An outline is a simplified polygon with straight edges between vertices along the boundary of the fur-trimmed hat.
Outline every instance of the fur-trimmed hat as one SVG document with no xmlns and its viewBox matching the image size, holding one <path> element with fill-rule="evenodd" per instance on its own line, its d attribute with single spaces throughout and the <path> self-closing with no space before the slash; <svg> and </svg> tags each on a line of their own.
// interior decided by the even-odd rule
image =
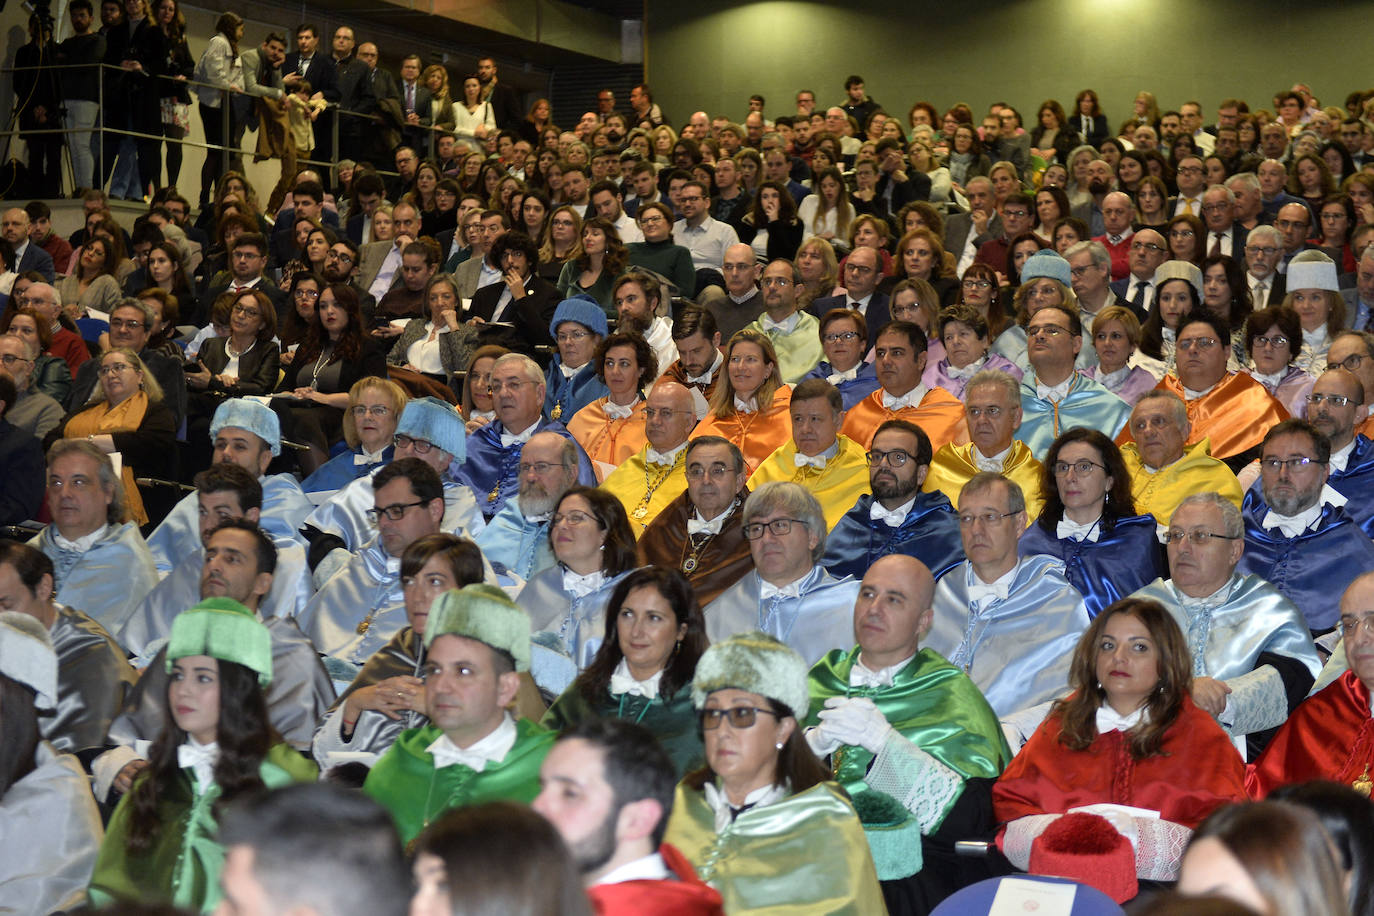
<svg viewBox="0 0 1374 916">
<path fill-rule="evenodd" d="M 475 640 L 512 655 L 517 671 L 524 672 L 530 669 L 531 622 L 527 612 L 513 602 L 502 589 L 482 582 L 443 592 L 433 601 L 425 630 L 425 645 L 428 649 L 438 636 L 455 635 Z"/>
<path fill-rule="evenodd" d="M 1156 290 L 1167 280 L 1183 280 L 1191 284 L 1195 291 L 1197 300 L 1201 302 L 1204 294 L 1203 289 L 1203 279 L 1201 271 L 1197 266 L 1189 262 L 1180 260 L 1169 260 L 1159 265 L 1154 274 Z"/>
<path fill-rule="evenodd" d="M 1315 289 L 1340 292 L 1337 268 L 1335 262 L 1323 252 L 1308 249 L 1295 255 L 1289 263 L 1287 274 L 1286 289 L 1290 291 L 1302 289 Z"/>
<path fill-rule="evenodd" d="M 692 686 L 693 707 L 703 709 L 709 694 L 718 690 L 734 688 L 758 694 L 780 703 L 789 709 L 795 718 L 804 719 L 809 707 L 808 670 L 804 661 L 794 650 L 771 636 L 758 630 L 733 636 L 708 648 L 698 662 Z"/>
</svg>

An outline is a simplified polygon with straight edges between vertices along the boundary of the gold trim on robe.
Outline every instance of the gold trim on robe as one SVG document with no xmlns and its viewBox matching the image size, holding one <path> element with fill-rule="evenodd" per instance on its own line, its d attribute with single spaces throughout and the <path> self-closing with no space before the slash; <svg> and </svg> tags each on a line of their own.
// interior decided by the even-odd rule
<svg viewBox="0 0 1374 916">
<path fill-rule="evenodd" d="M 671 471 L 657 465 L 647 465 L 647 444 L 605 478 L 601 485 L 602 489 L 614 495 L 623 505 L 636 539 L 642 535 L 646 527 L 678 496 L 686 490 L 685 461 L 685 448 L 679 453 Z M 656 484 L 646 504 L 645 495 L 651 484 Z M 642 514 L 636 514 L 642 508 Z"/>
</svg>

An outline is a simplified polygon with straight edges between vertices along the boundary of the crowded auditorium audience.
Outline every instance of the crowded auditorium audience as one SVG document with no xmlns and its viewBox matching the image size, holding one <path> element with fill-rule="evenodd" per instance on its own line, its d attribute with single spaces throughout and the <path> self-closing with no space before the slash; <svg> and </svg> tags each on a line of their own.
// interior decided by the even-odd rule
<svg viewBox="0 0 1374 916">
<path fill-rule="evenodd" d="M 647 85 L 599 91 L 584 114 L 520 96 L 487 57 L 470 74 L 409 54 L 393 76 L 351 27 L 268 34 L 225 11 L 199 63 L 189 54 L 178 0 L 72 1 L 59 63 L 123 62 L 98 112 L 86 79 L 39 74 L 30 95 L 88 130 L 97 117 L 136 136 L 71 151 L 84 225 L 63 240 L 43 199 L 0 219 L 0 912 L 316 913 L 925 914 L 986 880 L 1066 878 L 1147 912 L 1374 915 L 1374 717 L 1374 89 L 1324 108 L 1302 84 L 1265 99 L 1223 99 L 1211 125 L 1200 103 L 1139 94 L 1118 132 L 1093 89 L 1028 106 L 875 102 L 860 75 L 778 107 L 666 117 Z M 198 177 L 179 167 L 194 93 L 212 150 Z M 35 197 L 62 193 L 50 139 L 27 142 Z M 249 128 L 282 177 L 255 190 L 236 155 Z"/>
</svg>

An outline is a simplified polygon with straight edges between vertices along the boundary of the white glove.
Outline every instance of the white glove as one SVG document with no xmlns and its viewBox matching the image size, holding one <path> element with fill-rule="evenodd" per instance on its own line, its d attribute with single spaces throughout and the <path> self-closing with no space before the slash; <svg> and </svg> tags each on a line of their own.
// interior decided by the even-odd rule
<svg viewBox="0 0 1374 916">
<path fill-rule="evenodd" d="M 1087 813 L 1100 816 L 1107 820 L 1116 830 L 1130 842 L 1134 851 L 1139 845 L 1139 829 L 1134 815 L 1123 806 L 1113 805 L 1108 802 L 1070 808 L 1067 813 Z"/>
<path fill-rule="evenodd" d="M 819 725 L 805 729 L 804 736 L 810 748 L 817 758 L 823 759 L 829 756 L 842 745 L 841 741 L 829 734 Z"/>
<path fill-rule="evenodd" d="M 312 579 L 316 591 L 320 590 L 334 575 L 346 566 L 352 556 L 350 552 L 342 548 L 333 548 L 317 565 L 312 575 Z"/>
<path fill-rule="evenodd" d="M 822 729 L 830 736 L 847 745 L 860 746 L 874 754 L 878 754 L 893 729 L 884 716 L 871 699 L 863 698 L 832 697 L 825 702 L 825 707 L 819 714 Z"/>
</svg>

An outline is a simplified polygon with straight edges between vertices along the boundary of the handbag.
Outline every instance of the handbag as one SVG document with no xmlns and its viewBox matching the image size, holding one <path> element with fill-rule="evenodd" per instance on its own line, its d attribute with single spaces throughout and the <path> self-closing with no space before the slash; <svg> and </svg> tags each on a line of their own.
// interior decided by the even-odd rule
<svg viewBox="0 0 1374 916">
<path fill-rule="evenodd" d="M 185 132 L 190 130 L 190 105 L 180 101 L 174 97 L 164 97 L 160 99 L 161 117 L 161 123 L 174 126 Z"/>
</svg>

